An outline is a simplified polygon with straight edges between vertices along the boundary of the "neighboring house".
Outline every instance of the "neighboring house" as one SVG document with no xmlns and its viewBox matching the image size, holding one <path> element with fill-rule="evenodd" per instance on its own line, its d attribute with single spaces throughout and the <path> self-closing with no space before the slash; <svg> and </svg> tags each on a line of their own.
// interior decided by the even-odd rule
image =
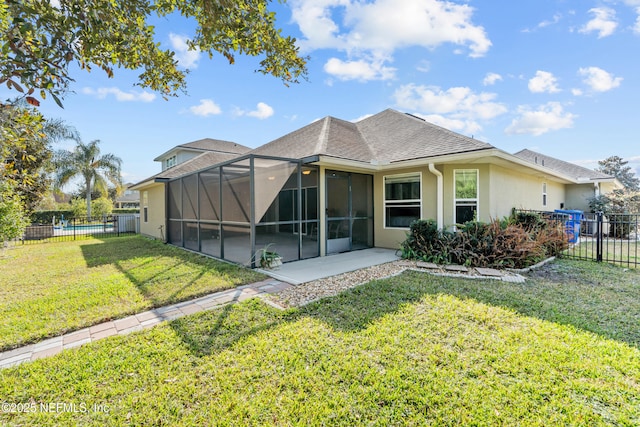
<svg viewBox="0 0 640 427">
<path fill-rule="evenodd" d="M 355 123 L 331 117 L 324 118 L 253 150 L 242 147 L 236 154 L 227 149 L 229 143 L 212 144 L 210 150 L 133 186 L 141 192 L 142 208 L 147 208 L 141 222 L 141 232 L 176 245 L 241 264 L 251 264 L 260 249 L 270 245 L 287 261 L 370 247 L 397 248 L 405 238 L 410 222 L 420 218 L 432 218 L 443 228 L 475 219 L 487 221 L 509 215 L 513 208 L 541 210 L 585 208 L 583 195 L 598 185 L 602 192 L 619 183 L 615 179 L 601 174 L 584 181 L 567 168 L 551 168 L 551 158 L 545 157 L 545 166 L 527 158 L 527 152 L 512 155 L 486 143 L 464 136 L 395 110 L 386 110 Z M 156 159 L 164 161 L 173 150 Z"/>
<path fill-rule="evenodd" d="M 211 165 L 230 160 L 250 151 L 250 148 L 232 142 L 207 138 L 178 146 L 153 159 L 162 163 L 162 172 L 130 187 L 131 191 L 136 189 L 139 193 L 141 234 L 166 240 L 167 219 L 166 210 L 166 189 L 165 183 L 170 180 L 193 172 Z M 176 164 L 173 164 L 175 158 Z"/>
<path fill-rule="evenodd" d="M 162 172 L 179 164 L 181 164 L 206 152 L 212 152 L 232 154 L 237 155 L 251 150 L 233 142 L 205 138 L 203 139 L 179 145 L 162 154 L 153 160 L 162 163 Z"/>
<path fill-rule="evenodd" d="M 118 209 L 139 209 L 140 205 L 140 198 L 139 191 L 130 189 L 134 183 L 128 183 L 124 185 L 124 190 L 122 195 L 116 198 L 114 203 L 114 207 Z"/>
</svg>

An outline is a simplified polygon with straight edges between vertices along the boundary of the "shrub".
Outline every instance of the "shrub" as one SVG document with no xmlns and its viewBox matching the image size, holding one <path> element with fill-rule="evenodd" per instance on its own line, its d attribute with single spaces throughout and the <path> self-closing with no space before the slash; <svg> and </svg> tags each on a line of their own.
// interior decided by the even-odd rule
<svg viewBox="0 0 640 427">
<path fill-rule="evenodd" d="M 609 217 L 609 222 L 610 226 L 609 230 L 609 234 L 611 237 L 623 239 L 628 239 L 630 233 L 635 231 L 638 224 L 636 219 L 636 215 L 624 214 L 611 214 Z"/>
<path fill-rule="evenodd" d="M 30 219 L 32 224 L 51 224 L 54 216 L 58 221 L 63 215 L 65 219 L 71 219 L 73 216 L 73 211 L 69 210 L 45 210 L 41 211 L 35 211 L 30 215 Z"/>
<path fill-rule="evenodd" d="M 520 225 L 528 231 L 531 231 L 543 229 L 547 227 L 548 223 L 542 216 L 541 214 L 536 212 L 514 211 L 508 221 L 514 224 Z"/>
<path fill-rule="evenodd" d="M 20 236 L 23 234 L 28 224 L 28 220 L 24 208 L 22 201 L 19 196 L 14 193 L 12 188 L 3 183 L 0 183 L 0 249 L 3 249 L 5 242 Z"/>
<path fill-rule="evenodd" d="M 451 261 L 448 251 L 451 245 L 449 244 L 453 239 L 453 234 L 442 230 L 438 230 L 437 223 L 433 220 L 418 220 L 411 223 L 410 230 L 406 240 L 401 245 L 402 257 L 406 259 L 419 259 L 427 262 L 442 263 L 450 263 Z"/>
<path fill-rule="evenodd" d="M 92 217 L 100 217 L 104 215 L 108 215 L 112 213 L 113 205 L 112 201 L 105 197 L 101 197 L 92 201 L 91 204 Z"/>
<path fill-rule="evenodd" d="M 532 216 L 525 216 L 523 225 L 513 220 L 494 220 L 490 223 L 470 222 L 462 225 L 456 233 L 437 229 L 437 224 L 432 220 L 423 220 L 412 222 L 407 239 L 401 244 L 403 257 L 438 263 L 453 263 L 475 267 L 502 267 L 521 268 L 532 265 L 549 256 L 557 255 L 567 247 L 567 239 L 561 227 Z"/>
</svg>

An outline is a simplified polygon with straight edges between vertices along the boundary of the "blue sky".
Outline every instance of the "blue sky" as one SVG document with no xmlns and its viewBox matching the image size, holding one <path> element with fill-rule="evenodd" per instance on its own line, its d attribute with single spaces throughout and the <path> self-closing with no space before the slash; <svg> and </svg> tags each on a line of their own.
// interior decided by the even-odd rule
<svg viewBox="0 0 640 427">
<path fill-rule="evenodd" d="M 272 7 L 284 32 L 297 38 L 303 53 L 309 56 L 309 80 L 286 88 L 280 80 L 254 72 L 260 60 L 240 56 L 232 66 L 222 57 L 185 51 L 185 41 L 194 26 L 180 17 L 155 21 L 158 42 L 178 50 L 181 65 L 189 69 L 188 94 L 166 101 L 156 94 L 135 86 L 137 73 L 119 69 L 111 80 L 100 71 L 74 71 L 75 82 L 61 109 L 48 99 L 40 107 L 45 116 L 61 118 L 77 128 L 85 142 L 100 139 L 102 150 L 122 157 L 124 181 L 136 182 L 158 172 L 161 166 L 152 159 L 175 145 L 207 137 L 234 141 L 254 148 L 328 115 L 351 121 L 391 108 L 417 115 L 436 124 L 489 143 L 511 153 L 527 148 L 589 167 L 597 167 L 597 160 L 619 154 L 640 172 L 640 146 L 638 132 L 640 85 L 640 0 L 604 1 L 521 0 L 507 3 L 487 0 L 456 1 L 420 0 L 290 0 L 285 6 L 275 2 Z"/>
</svg>

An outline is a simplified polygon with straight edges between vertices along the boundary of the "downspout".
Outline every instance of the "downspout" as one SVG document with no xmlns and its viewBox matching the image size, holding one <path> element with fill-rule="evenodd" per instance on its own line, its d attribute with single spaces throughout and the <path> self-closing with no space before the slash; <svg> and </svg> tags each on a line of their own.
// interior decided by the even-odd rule
<svg viewBox="0 0 640 427">
<path fill-rule="evenodd" d="M 436 176 L 437 180 L 437 225 L 440 230 L 444 229 L 444 207 L 443 180 L 443 176 L 441 172 L 434 167 L 436 166 L 432 163 L 429 163 L 428 167 L 430 172 Z"/>
</svg>

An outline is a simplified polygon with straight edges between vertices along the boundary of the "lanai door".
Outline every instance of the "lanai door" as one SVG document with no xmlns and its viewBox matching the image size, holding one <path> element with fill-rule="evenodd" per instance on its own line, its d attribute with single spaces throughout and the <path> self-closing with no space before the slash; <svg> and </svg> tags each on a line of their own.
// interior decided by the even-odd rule
<svg viewBox="0 0 640 427">
<path fill-rule="evenodd" d="M 326 171 L 326 193 L 327 201 L 326 218 L 327 254 L 373 247 L 373 177 L 369 175 L 336 171 Z"/>
</svg>

